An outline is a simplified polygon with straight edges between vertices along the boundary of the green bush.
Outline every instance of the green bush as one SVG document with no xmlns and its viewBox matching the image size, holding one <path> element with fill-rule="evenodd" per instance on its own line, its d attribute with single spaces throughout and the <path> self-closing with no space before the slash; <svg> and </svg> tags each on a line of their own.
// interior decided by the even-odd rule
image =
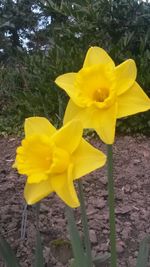
<svg viewBox="0 0 150 267">
<path fill-rule="evenodd" d="M 25 117 L 36 115 L 39 116 L 46 116 L 57 126 L 62 118 L 66 105 L 68 97 L 61 89 L 57 90 L 54 81 L 57 76 L 65 72 L 78 71 L 82 66 L 87 49 L 92 45 L 97 45 L 106 49 L 117 64 L 129 58 L 133 58 L 137 64 L 138 70 L 138 75 L 137 80 L 144 90 L 150 97 L 150 77 L 149 72 L 150 50 L 150 32 L 149 28 L 150 22 L 150 3 L 139 2 L 135 0 L 98 1 L 92 0 L 83 0 L 85 1 L 76 0 L 72 5 L 71 1 L 52 1 L 47 0 L 47 5 L 39 3 L 42 11 L 42 15 L 46 18 L 51 16 L 51 23 L 42 30 L 37 31 L 35 35 L 35 44 L 38 38 L 42 44 L 38 48 L 21 52 L 12 63 L 1 63 L 0 72 L 0 103 L 1 107 L 0 118 L 0 132 L 6 132 L 10 133 L 17 132 L 20 127 L 23 123 Z M 128 118 L 123 119 L 118 121 L 118 132 L 129 133 L 139 132 L 149 134 L 150 128 L 149 111 L 145 113 Z M 46 47 L 43 49 L 43 43 Z"/>
</svg>

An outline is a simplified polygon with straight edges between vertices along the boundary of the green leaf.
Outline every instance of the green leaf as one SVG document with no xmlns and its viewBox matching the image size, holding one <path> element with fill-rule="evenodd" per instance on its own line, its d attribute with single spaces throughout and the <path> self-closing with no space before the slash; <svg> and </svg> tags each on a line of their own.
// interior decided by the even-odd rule
<svg viewBox="0 0 150 267">
<path fill-rule="evenodd" d="M 88 259 L 86 254 L 84 254 L 83 259 L 84 257 L 83 261 L 84 263 L 84 267 L 87 267 L 88 263 Z M 70 267 L 78 267 L 79 266 L 77 262 L 76 263 L 75 259 L 72 259 Z"/>
<path fill-rule="evenodd" d="M 36 245 L 35 258 L 35 262 L 34 267 L 44 267 L 44 261 L 43 252 L 41 239 L 39 231 L 37 231 L 36 236 Z"/>
<path fill-rule="evenodd" d="M 148 267 L 148 261 L 150 249 L 150 236 L 146 237 L 141 241 L 139 251 L 137 260 L 136 267 Z"/>
<path fill-rule="evenodd" d="M 0 235 L 0 255 L 3 259 L 5 262 L 7 267 L 20 267 L 20 266 L 14 253 L 7 241 L 2 237 Z"/>
<path fill-rule="evenodd" d="M 71 208 L 67 207 L 66 206 L 66 211 L 68 222 L 69 232 L 71 240 L 72 247 L 75 261 L 73 264 L 74 267 L 86 267 L 86 259 L 84 251 L 82 244 L 77 227 L 75 221 L 73 211 Z"/>
</svg>

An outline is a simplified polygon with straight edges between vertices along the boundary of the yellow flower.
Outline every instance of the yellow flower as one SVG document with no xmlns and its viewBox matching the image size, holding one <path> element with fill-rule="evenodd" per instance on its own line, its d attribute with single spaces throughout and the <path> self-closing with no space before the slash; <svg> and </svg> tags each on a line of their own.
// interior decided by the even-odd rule
<svg viewBox="0 0 150 267">
<path fill-rule="evenodd" d="M 59 197 L 68 205 L 71 207 L 75 207 L 79 206 L 79 203 L 74 186 L 73 181 L 104 165 L 106 160 L 106 158 L 104 154 L 92 146 L 82 138 L 83 127 L 80 121 L 73 120 L 57 131 L 52 124 L 45 118 L 41 117 L 32 117 L 25 120 L 25 138 L 22 142 L 21 146 L 17 148 L 17 153 L 16 160 L 13 167 L 17 168 L 19 173 L 27 175 L 27 181 L 25 186 L 24 195 L 27 202 L 30 205 L 35 203 L 47 196 L 52 192 L 56 192 Z"/>
<path fill-rule="evenodd" d="M 79 119 L 82 121 L 84 128 L 93 128 L 104 142 L 111 145 L 114 141 L 116 123 L 116 119 L 120 118 L 150 109 L 150 100 L 135 80 L 137 73 L 135 62 L 130 59 L 115 67 L 114 63 L 107 53 L 102 48 L 96 47 L 91 47 L 88 51 L 82 68 L 76 73 L 68 73 L 60 76 L 56 79 L 55 83 L 66 91 L 70 98 L 64 117 L 64 124 L 74 118 Z"/>
</svg>

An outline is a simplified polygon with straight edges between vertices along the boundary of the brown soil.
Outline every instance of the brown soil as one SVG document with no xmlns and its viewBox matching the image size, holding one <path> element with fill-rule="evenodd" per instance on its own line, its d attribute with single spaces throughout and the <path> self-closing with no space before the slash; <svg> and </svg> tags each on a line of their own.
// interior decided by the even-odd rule
<svg viewBox="0 0 150 267">
<path fill-rule="evenodd" d="M 136 260 L 140 241 L 150 233 L 150 139 L 142 136 L 134 137 L 118 137 L 114 147 L 114 170 L 116 203 L 116 219 L 117 239 L 118 267 L 135 267 Z M 33 266 L 35 246 L 35 232 L 36 228 L 35 217 L 35 207 L 28 207 L 27 216 L 27 224 L 24 239 L 21 239 L 21 228 L 22 216 L 24 207 L 23 190 L 25 182 L 25 177 L 19 175 L 11 166 L 14 160 L 16 148 L 20 142 L 15 138 L 0 138 L 0 232 L 8 241 L 14 250 L 19 260 L 22 267 L 28 267 Z M 54 193 L 50 196 L 42 201 L 40 211 L 40 221 L 39 225 L 43 243 L 45 262 L 45 267 L 61 267 L 67 266 L 66 260 L 71 257 L 68 242 L 66 242 L 69 238 L 67 231 L 64 205 Z M 88 216 L 93 255 L 102 254 L 109 251 L 109 234 L 108 211 L 108 203 L 106 167 L 83 178 L 83 182 L 86 199 L 87 211 Z M 80 212 L 78 208 L 75 212 L 78 226 L 81 232 Z M 97 140 L 93 140 L 92 143 L 104 151 L 106 147 Z M 5 266 L 0 258 L 0 267 Z"/>
</svg>

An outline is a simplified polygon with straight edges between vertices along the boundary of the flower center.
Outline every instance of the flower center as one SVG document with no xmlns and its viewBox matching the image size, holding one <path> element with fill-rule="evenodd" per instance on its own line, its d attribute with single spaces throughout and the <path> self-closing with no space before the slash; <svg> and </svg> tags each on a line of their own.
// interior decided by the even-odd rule
<svg viewBox="0 0 150 267">
<path fill-rule="evenodd" d="M 89 107 L 93 105 L 101 109 L 110 106 L 111 102 L 110 99 L 112 95 L 112 91 L 114 84 L 114 73 L 112 69 L 107 65 L 109 64 L 97 64 L 90 67 L 84 68 L 83 68 L 77 73 L 76 77 L 75 86 L 77 88 L 76 92 L 77 91 L 75 100 L 75 104 L 82 107 Z"/>
<path fill-rule="evenodd" d="M 93 100 L 97 102 L 104 102 L 107 97 L 108 99 L 109 93 L 109 92 L 108 88 L 100 88 L 96 90 L 93 95 Z"/>
</svg>

